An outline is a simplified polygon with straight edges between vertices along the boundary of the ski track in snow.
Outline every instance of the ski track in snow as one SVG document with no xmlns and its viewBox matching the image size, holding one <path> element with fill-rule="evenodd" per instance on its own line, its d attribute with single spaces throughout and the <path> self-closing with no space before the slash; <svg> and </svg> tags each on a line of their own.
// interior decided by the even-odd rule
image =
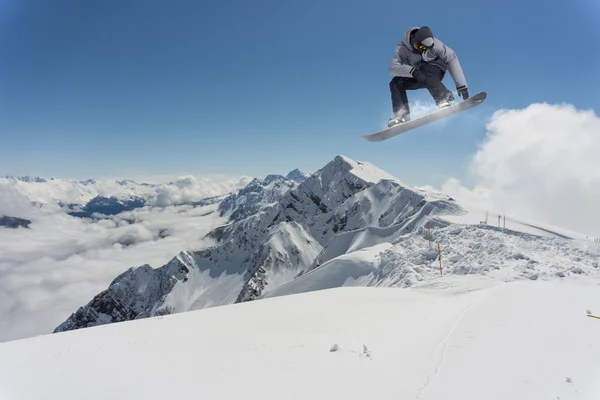
<svg viewBox="0 0 600 400">
<path fill-rule="evenodd" d="M 427 375 L 423 384 L 416 395 L 416 399 L 422 399 L 423 393 L 425 393 L 430 385 L 441 371 L 445 358 L 448 342 L 452 335 L 463 318 L 476 304 L 480 302 L 487 293 L 487 291 L 479 292 L 477 297 L 466 306 L 451 326 L 449 330 L 444 333 L 440 341 L 436 346 L 436 350 L 435 352 L 433 372 Z"/>
</svg>

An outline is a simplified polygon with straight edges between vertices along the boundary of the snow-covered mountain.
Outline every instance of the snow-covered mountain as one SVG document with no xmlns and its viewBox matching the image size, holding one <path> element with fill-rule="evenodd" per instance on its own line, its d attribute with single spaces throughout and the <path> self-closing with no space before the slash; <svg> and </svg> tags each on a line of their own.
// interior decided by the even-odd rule
<svg viewBox="0 0 600 400">
<path fill-rule="evenodd" d="M 3 178 L 7 180 L 24 182 L 29 183 L 46 183 L 48 180 L 44 178 L 40 177 L 28 176 L 14 176 L 8 175 L 3 177 Z M 56 178 L 50 178 L 50 180 L 54 180 Z M 1 176 L 0 179 L 2 179 Z"/>
<path fill-rule="evenodd" d="M 237 216 L 231 223 L 214 230 L 208 236 L 217 241 L 217 245 L 201 251 L 183 251 L 161 268 L 153 269 L 146 266 L 131 269 L 119 277 L 105 290 L 61 324 L 55 331 L 68 330 L 155 315 L 173 313 L 252 300 L 288 282 L 317 266 L 332 252 L 329 243 L 340 234 L 368 227 L 375 227 L 405 234 L 423 226 L 430 217 L 459 214 L 463 212 L 460 206 L 443 195 L 434 195 L 412 188 L 368 163 L 355 161 L 343 156 L 338 157 L 298 184 L 292 185 L 290 181 L 280 176 L 271 176 L 263 180 L 254 180 L 237 195 L 222 203 L 223 210 Z M 122 308 L 115 312 L 105 304 L 117 304 Z M 244 218 L 245 210 L 256 210 L 255 213 Z M 437 220 L 437 226 L 448 224 Z M 123 299 L 133 293 L 135 298 Z"/>
<path fill-rule="evenodd" d="M 295 169 L 291 171 L 286 175 L 286 179 L 297 181 L 295 182 L 300 183 L 310 176 L 310 174 L 305 173 L 299 170 L 299 169 Z"/>
<path fill-rule="evenodd" d="M 434 219 L 436 225 L 431 246 L 426 228 L 422 226 L 407 235 L 397 229 L 368 227 L 336 236 L 319 257 L 320 266 L 285 284 L 266 293 L 262 298 L 267 298 L 345 286 L 399 287 L 403 288 L 427 286 L 440 275 L 462 276 L 481 275 L 505 282 L 524 280 L 578 279 L 583 276 L 591 277 L 600 283 L 600 259 L 598 249 L 574 248 L 571 240 L 557 237 L 545 237 L 488 226 L 466 225 L 439 225 L 440 220 Z M 440 252 L 443 263 L 440 267 Z"/>
<path fill-rule="evenodd" d="M 306 179 L 306 176 L 298 170 L 294 170 L 285 177 L 280 175 L 271 174 L 266 176 L 264 179 L 254 178 L 251 182 L 236 193 L 231 194 L 219 204 L 219 211 L 221 216 L 227 216 L 233 221 L 238 221 L 248 217 L 257 213 L 264 207 L 277 203 L 289 190 L 295 187 Z"/>
<path fill-rule="evenodd" d="M 255 179 L 247 186 L 221 203 L 221 211 L 230 216 L 230 223 L 217 228 L 208 234 L 217 244 L 201 251 L 183 251 L 162 267 L 154 269 L 147 265 L 130 269 L 114 280 L 111 285 L 56 328 L 55 332 L 199 309 L 316 290 L 345 286 L 417 287 L 426 284 L 439 275 L 482 275 L 502 281 L 521 280 L 542 280 L 600 276 L 598 260 L 600 250 L 596 244 L 575 242 L 556 232 L 544 231 L 544 236 L 482 224 L 458 224 L 451 221 L 470 215 L 456 200 L 436 191 L 411 187 L 368 163 L 337 156 L 321 169 L 297 183 L 282 176 L 271 175 L 263 180 Z"/>
<path fill-rule="evenodd" d="M 114 196 L 109 197 L 99 196 L 93 198 L 82 207 L 82 206 L 75 204 L 66 205 L 69 215 L 85 218 L 92 218 L 95 214 L 112 215 L 116 215 L 122 212 L 129 211 L 142 207 L 146 204 L 146 200 L 143 198 L 136 195 L 128 199 L 120 199 Z"/>
</svg>

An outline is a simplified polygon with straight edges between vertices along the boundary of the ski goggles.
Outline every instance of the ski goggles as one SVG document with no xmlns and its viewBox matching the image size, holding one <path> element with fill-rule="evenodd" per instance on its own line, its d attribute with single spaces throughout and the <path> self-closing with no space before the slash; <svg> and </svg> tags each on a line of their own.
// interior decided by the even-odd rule
<svg viewBox="0 0 600 400">
<path fill-rule="evenodd" d="M 427 47 L 419 43 L 415 43 L 414 42 L 413 47 L 418 50 L 425 51 L 428 49 Z"/>
</svg>

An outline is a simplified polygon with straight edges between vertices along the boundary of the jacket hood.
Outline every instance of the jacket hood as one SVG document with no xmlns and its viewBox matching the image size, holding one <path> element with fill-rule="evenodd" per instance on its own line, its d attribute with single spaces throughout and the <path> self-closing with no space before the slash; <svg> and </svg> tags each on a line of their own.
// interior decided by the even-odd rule
<svg viewBox="0 0 600 400">
<path fill-rule="evenodd" d="M 416 33 L 414 37 L 414 42 L 417 43 L 425 45 L 427 47 L 431 46 L 433 43 L 433 36 L 432 32 L 430 28 L 426 26 L 422 26 Z M 426 39 L 430 39 L 427 42 Z"/>
<path fill-rule="evenodd" d="M 413 31 L 419 30 L 419 27 L 409 27 L 409 28 L 405 30 L 403 42 L 408 48 L 409 50 L 414 51 L 416 50 L 412 47 L 410 40 L 410 33 Z"/>
</svg>

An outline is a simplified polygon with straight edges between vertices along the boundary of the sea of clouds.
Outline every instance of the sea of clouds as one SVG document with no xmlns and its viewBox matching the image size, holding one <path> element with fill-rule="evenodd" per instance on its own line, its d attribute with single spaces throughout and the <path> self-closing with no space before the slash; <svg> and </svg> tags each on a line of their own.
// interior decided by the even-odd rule
<svg viewBox="0 0 600 400">
<path fill-rule="evenodd" d="M 249 180 L 245 177 L 220 181 L 208 181 L 204 178 L 186 176 L 170 184 L 158 186 L 148 206 L 97 221 L 72 217 L 54 201 L 61 195 L 54 190 L 51 196 L 46 196 L 44 205 L 31 205 L 32 197 L 43 197 L 43 183 L 18 183 L 5 181 L 0 184 L 0 215 L 23 218 L 33 221 L 28 229 L 23 228 L 15 229 L 0 228 L 0 342 L 49 333 L 79 307 L 85 305 L 96 294 L 105 289 L 115 277 L 129 268 L 148 263 L 154 267 L 159 267 L 183 250 L 197 250 L 213 244 L 204 237 L 209 231 L 226 222 L 224 218 L 219 217 L 216 204 L 200 207 L 183 204 L 209 197 L 224 195 L 241 187 Z M 33 196 L 26 188 L 35 188 Z M 121 186 L 114 186 L 114 194 Z M 103 190 L 104 195 L 111 193 Z"/>
</svg>

